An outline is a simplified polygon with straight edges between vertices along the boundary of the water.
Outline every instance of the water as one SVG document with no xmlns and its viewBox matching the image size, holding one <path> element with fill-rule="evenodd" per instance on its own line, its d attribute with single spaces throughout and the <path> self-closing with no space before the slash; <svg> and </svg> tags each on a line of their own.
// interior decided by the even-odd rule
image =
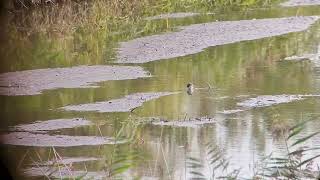
<svg viewBox="0 0 320 180">
<path fill-rule="evenodd" d="M 51 135 L 88 136 L 103 136 L 124 139 L 129 143 L 114 145 L 93 145 L 70 147 L 35 147 L 4 145 L 2 150 L 13 173 L 21 172 L 31 167 L 36 168 L 32 163 L 55 159 L 54 150 L 62 157 L 74 158 L 79 157 L 88 157 L 93 161 L 73 162 L 72 169 L 76 171 L 89 171 L 88 176 L 96 172 L 103 177 L 107 174 L 101 170 L 109 169 L 118 156 L 125 154 L 131 166 L 120 175 L 127 177 L 133 177 L 161 179 L 188 179 L 192 177 L 190 168 L 186 168 L 186 162 L 189 156 L 201 159 L 205 167 L 202 173 L 210 176 L 210 168 L 206 164 L 206 144 L 210 143 L 221 148 L 225 157 L 229 159 L 231 169 L 241 168 L 240 175 L 249 178 L 254 172 L 254 164 L 270 153 L 282 154 L 286 151 L 282 138 L 274 134 L 278 125 L 288 126 L 302 121 L 319 114 L 320 97 L 314 96 L 307 97 L 295 101 L 253 108 L 240 107 L 237 103 L 262 95 L 320 95 L 320 86 L 318 64 L 312 61 L 280 61 L 288 56 L 317 53 L 320 42 L 319 20 L 305 31 L 278 36 L 211 47 L 195 54 L 169 59 L 165 59 L 138 65 L 151 73 L 153 77 L 127 80 L 100 82 L 98 88 L 80 88 L 48 90 L 39 95 L 27 96 L 1 96 L 1 113 L 4 133 L 12 126 L 54 119 L 85 118 L 95 125 L 77 127 L 46 132 Z M 300 15 L 319 15 L 319 5 L 308 7 L 259 9 L 227 12 L 216 15 L 209 14 L 176 19 L 169 19 L 149 21 L 142 20 L 134 24 L 131 32 L 125 27 L 112 33 L 102 31 L 92 34 L 80 29 L 67 37 L 34 34 L 19 44 L 10 43 L 6 47 L 1 72 L 17 71 L 44 68 L 68 67 L 79 65 L 111 65 L 115 63 L 118 43 L 140 37 L 172 31 L 176 31 L 178 26 L 183 26 L 214 21 L 270 18 Z M 94 112 L 65 111 L 58 108 L 70 105 L 83 104 L 120 99 L 127 95 L 143 92 L 178 92 L 175 94 L 144 102 L 132 112 L 112 112 L 106 113 Z M 199 127 L 180 127 L 160 126 L 145 122 L 152 118 L 173 121 L 209 116 L 217 122 Z M 308 123 L 301 136 L 316 132 L 320 127 L 320 122 L 316 120 Z M 192 82 L 198 89 L 190 96 L 185 91 L 187 82 Z M 319 135 L 306 143 L 312 147 L 320 147 Z M 224 111 L 240 110 L 236 113 L 224 114 Z M 138 157 L 132 158 L 129 153 L 137 153 Z M 27 175 L 17 175 L 21 178 Z M 101 177 L 95 174 L 96 178 Z"/>
</svg>

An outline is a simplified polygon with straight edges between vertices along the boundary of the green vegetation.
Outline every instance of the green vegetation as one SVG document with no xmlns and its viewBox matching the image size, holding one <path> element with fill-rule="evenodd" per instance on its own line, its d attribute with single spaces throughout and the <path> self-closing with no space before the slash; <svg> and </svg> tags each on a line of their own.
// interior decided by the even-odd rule
<svg viewBox="0 0 320 180">
<path fill-rule="evenodd" d="M 237 179 L 241 169 L 237 169 L 233 170 L 229 167 L 229 163 L 228 159 L 224 156 L 224 151 L 222 150 L 217 146 L 210 143 L 209 142 L 206 146 L 206 162 L 202 162 L 197 158 L 192 157 L 188 157 L 187 162 L 187 167 L 188 173 L 192 174 L 192 179 Z M 205 175 L 200 171 L 204 171 L 205 166 L 204 163 L 208 166 L 210 170 L 209 171 L 210 175 Z"/>
<path fill-rule="evenodd" d="M 2 57 L 1 72 L 40 68 L 61 67 L 88 64 L 109 64 L 114 62 L 118 42 L 125 41 L 147 35 L 176 30 L 178 26 L 228 19 L 279 17 L 296 15 L 298 12 L 294 9 L 262 11 L 255 14 L 246 10 L 253 7 L 268 6 L 277 1 L 265 0 L 232 0 L 228 1 L 216 0 L 140 0 L 126 1 L 122 0 L 68 1 L 61 0 L 53 3 L 30 3 L 32 0 L 20 0 L 13 4 L 5 4 L 6 17 L 3 30 L 6 35 L 1 43 L 0 53 Z M 54 112 L 47 109 L 54 109 L 70 104 L 88 103 L 120 97 L 127 94 L 145 91 L 180 91 L 187 81 L 195 81 L 197 86 L 206 87 L 208 83 L 215 87 L 215 97 L 228 96 L 232 97 L 243 94 L 306 93 L 314 92 L 315 82 L 310 78 L 311 64 L 302 61 L 299 65 L 289 62 L 277 62 L 284 57 L 306 52 L 311 45 L 319 43 L 318 28 L 313 28 L 307 33 L 297 33 L 255 41 L 244 42 L 211 48 L 197 54 L 173 60 L 143 64 L 143 66 L 156 76 L 147 80 L 143 79 L 128 81 L 114 81 L 103 84 L 101 88 L 91 89 L 66 89 L 47 92 L 40 96 L 26 97 L 1 97 L 4 115 L 2 122 L 12 125 L 43 119 L 79 115 L 67 112 Z M 106 126 L 101 130 L 94 127 L 72 130 L 71 134 L 85 134 L 106 135 L 128 140 L 128 144 L 99 147 L 82 148 L 65 150 L 52 148 L 48 149 L 36 148 L 36 152 L 23 158 L 44 162 L 48 159 L 56 159 L 60 155 L 97 155 L 104 160 L 88 168 L 95 171 L 103 171 L 109 177 L 119 177 L 145 162 L 144 170 L 150 169 L 152 175 L 162 177 L 170 176 L 172 164 L 166 158 L 171 159 L 175 154 L 166 155 L 165 150 L 182 146 L 186 142 L 190 142 L 190 129 L 158 128 L 152 127 L 144 128 L 133 121 L 124 121 L 130 114 L 107 114 L 90 113 L 83 115 L 90 120 L 104 120 L 111 126 Z M 296 121 L 298 115 L 308 108 L 312 112 L 318 112 L 317 103 L 302 104 L 296 103 L 291 110 L 285 105 L 261 110 L 263 115 L 262 122 L 253 122 L 254 140 L 263 141 L 267 133 L 274 133 L 276 138 L 284 136 L 287 153 L 285 157 L 269 156 L 263 161 L 258 162 L 257 170 L 254 174 L 254 178 L 261 179 L 268 177 L 298 179 L 302 177 L 317 178 L 320 172 L 311 170 L 311 164 L 318 160 L 319 155 L 305 156 L 319 147 L 305 147 L 303 143 L 315 136 L 318 132 L 302 137 L 304 123 L 290 128 L 290 120 Z M 140 117 L 163 116 L 169 119 L 178 117 L 189 108 L 200 114 L 213 114 L 231 104 L 236 104 L 235 100 L 231 98 L 220 101 L 205 100 L 191 105 L 181 94 L 145 103 L 144 108 L 137 108 L 134 112 Z M 228 157 L 223 156 L 223 151 L 219 146 L 209 143 L 205 147 L 207 163 L 193 155 L 188 155 L 185 161 L 186 170 L 195 178 L 200 179 L 220 178 L 238 179 L 242 169 L 232 169 Z M 153 21 L 144 20 L 145 17 L 170 12 L 183 12 L 185 11 L 217 13 L 213 15 L 202 15 L 197 17 L 174 20 L 168 19 Z M 300 14 L 315 15 L 318 9 L 299 9 Z M 218 13 L 230 8 L 238 11 L 225 17 Z M 238 133 L 227 135 L 233 141 L 239 141 Z M 242 127 L 234 120 L 231 124 L 230 130 Z M 209 140 L 208 131 L 202 129 L 201 134 Z M 258 110 L 252 112 L 252 119 L 256 119 L 257 114 Z M 264 129 L 259 127 L 262 123 L 267 123 L 268 128 Z M 146 163 L 147 158 L 156 159 L 156 162 Z M 208 166 L 211 171 L 209 175 L 203 173 Z M 57 171 L 65 166 L 57 163 Z M 152 152 L 154 147 L 158 147 L 158 153 Z M 77 169 L 85 168 L 74 165 Z M 81 179 L 84 174 L 74 179 Z"/>
<path fill-rule="evenodd" d="M 320 130 L 304 137 L 299 136 L 304 129 L 305 124 L 312 120 L 308 120 L 300 123 L 290 128 L 287 134 L 283 134 L 284 142 L 287 152 L 286 156 L 277 157 L 279 156 L 274 157 L 272 154 L 263 159 L 262 161 L 256 162 L 256 166 L 253 173 L 253 178 L 246 177 L 242 177 L 246 179 L 266 179 L 270 178 L 277 179 L 320 179 L 320 173 L 319 164 L 317 164 L 320 154 L 314 154 L 313 151 L 320 149 L 320 147 L 309 147 L 305 146 L 305 142 L 320 133 Z M 228 160 L 224 155 L 224 151 L 217 146 L 209 143 L 206 146 L 206 156 L 203 163 L 200 158 L 188 157 L 186 165 L 187 165 L 187 172 L 191 174 L 193 179 L 240 179 L 239 174 L 242 169 L 233 169 L 229 167 L 230 164 Z M 203 172 L 206 172 L 205 166 L 209 167 L 209 171 L 210 175 L 204 175 Z M 317 166 L 318 170 L 315 170 L 315 166 Z"/>
<path fill-rule="evenodd" d="M 311 147 L 305 146 L 305 142 L 320 133 L 320 131 L 311 134 L 304 137 L 300 137 L 299 135 L 304 129 L 305 124 L 311 120 L 307 120 L 294 126 L 289 129 L 289 133 L 285 137 L 285 146 L 287 150 L 287 154 L 285 156 L 277 157 L 271 156 L 265 160 L 264 165 L 262 168 L 261 172 L 257 174 L 257 177 L 271 178 L 282 179 L 320 179 L 320 172 L 319 165 L 317 160 L 320 156 L 319 154 L 308 156 L 312 151 L 320 149 L 320 147 Z M 313 169 L 317 165 L 318 170 Z"/>
</svg>

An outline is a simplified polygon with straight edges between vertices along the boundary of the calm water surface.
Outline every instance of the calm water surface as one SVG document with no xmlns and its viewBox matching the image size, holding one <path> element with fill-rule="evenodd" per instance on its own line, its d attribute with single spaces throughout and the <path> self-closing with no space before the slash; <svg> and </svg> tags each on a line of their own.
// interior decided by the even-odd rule
<svg viewBox="0 0 320 180">
<path fill-rule="evenodd" d="M 81 127 L 59 131 L 55 134 L 76 135 L 90 135 L 114 137 L 119 131 L 121 137 L 129 139 L 129 143 L 118 145 L 67 147 L 54 149 L 63 157 L 90 157 L 105 158 L 109 162 L 112 156 L 134 152 L 139 153 L 139 158 L 133 159 L 135 166 L 124 172 L 122 176 L 133 177 L 163 179 L 188 179 L 192 177 L 190 168 L 186 168 L 186 159 L 191 156 L 199 159 L 206 165 L 206 144 L 210 143 L 224 150 L 224 156 L 230 160 L 230 168 L 241 168 L 241 177 L 250 177 L 254 172 L 254 163 L 271 153 L 280 154 L 285 152 L 283 140 L 273 133 L 277 123 L 282 125 L 298 123 L 320 113 L 320 97 L 312 97 L 299 101 L 251 109 L 232 114 L 223 114 L 222 111 L 238 109 L 237 103 L 246 99 L 260 95 L 299 94 L 320 94 L 320 63 L 312 61 L 280 61 L 289 56 L 320 53 L 320 25 L 319 20 L 306 31 L 268 38 L 231 44 L 209 48 L 200 53 L 168 60 L 162 60 L 139 65 L 150 71 L 153 77 L 143 79 L 101 82 L 101 88 L 89 88 L 49 90 L 40 95 L 8 97 L 0 96 L 2 108 L 1 113 L 4 132 L 10 126 L 60 118 L 84 117 L 100 126 Z M 130 32 L 126 27 L 111 35 L 104 32 L 92 34 L 78 30 L 69 37 L 46 36 L 38 34 L 31 35 L 26 42 L 19 44 L 8 44 L 5 54 L 1 72 L 44 68 L 67 67 L 79 65 L 112 64 L 115 60 L 117 43 L 143 36 L 177 30 L 178 26 L 225 20 L 233 20 L 284 17 L 299 15 L 320 15 L 320 6 L 300 8 L 276 8 L 226 12 L 215 15 L 203 15 L 178 19 L 171 19 L 137 22 Z M 67 105 L 89 103 L 120 98 L 126 95 L 141 92 L 161 92 L 163 91 L 182 91 L 181 93 L 164 97 L 144 103 L 132 113 L 69 112 L 56 109 Z M 12 172 L 20 172 L 34 161 L 46 160 L 53 157 L 51 147 L 28 147 L 7 145 L 3 149 L 11 166 Z M 196 128 L 160 126 L 136 123 L 149 117 L 159 117 L 163 119 L 174 120 L 204 116 L 215 117 L 216 123 Z M 87 162 L 73 163 L 73 170 L 101 171 L 104 167 L 104 160 Z M 309 122 L 302 136 L 320 130 L 320 120 Z M 199 88 L 190 97 L 184 90 L 189 81 Z M 320 147 L 320 136 L 306 142 L 310 147 Z M 205 165 L 203 174 L 210 175 L 210 168 Z M 214 88 L 208 90 L 208 83 Z"/>
</svg>

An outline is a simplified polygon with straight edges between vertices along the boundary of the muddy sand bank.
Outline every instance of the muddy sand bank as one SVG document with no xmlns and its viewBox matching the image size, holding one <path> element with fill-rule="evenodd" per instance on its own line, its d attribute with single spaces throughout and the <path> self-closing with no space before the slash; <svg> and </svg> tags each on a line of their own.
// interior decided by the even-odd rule
<svg viewBox="0 0 320 180">
<path fill-rule="evenodd" d="M 171 95 L 177 93 L 171 92 L 153 92 L 149 93 L 139 93 L 128 95 L 122 98 L 106 101 L 87 104 L 73 105 L 62 107 L 61 109 L 69 111 L 87 111 L 108 112 L 130 112 L 130 111 L 143 105 L 145 102 L 165 96 Z"/>
<path fill-rule="evenodd" d="M 243 41 L 259 39 L 269 37 L 282 35 L 293 32 L 297 32 L 305 30 L 318 20 L 319 16 L 309 16 L 307 17 L 295 17 L 281 18 L 265 19 L 251 20 L 231 21 L 217 22 L 198 24 L 182 27 L 181 26 L 180 31 L 176 32 L 167 33 L 159 35 L 155 35 L 139 38 L 129 41 L 120 43 L 117 55 L 118 63 L 144 63 L 158 60 L 178 57 L 198 53 L 211 46 L 221 45 Z"/>
<path fill-rule="evenodd" d="M 38 121 L 28 124 L 22 124 L 11 127 L 10 130 L 15 131 L 26 131 L 30 132 L 45 131 L 49 131 L 63 129 L 70 128 L 74 128 L 82 126 L 87 126 L 92 125 L 91 121 L 86 120 L 81 118 L 75 118 L 71 119 L 59 119 L 44 121 Z"/>
<path fill-rule="evenodd" d="M 289 1 L 282 3 L 279 5 L 286 7 L 302 6 L 309 6 L 320 5 L 320 0 L 289 0 Z"/>
<path fill-rule="evenodd" d="M 158 126 L 164 126 L 179 127 L 183 127 L 196 128 L 211 124 L 215 124 L 216 120 L 215 122 L 214 118 L 208 117 L 201 117 L 197 118 L 191 118 L 184 120 L 166 121 L 168 120 L 152 120 L 150 124 Z"/>
<path fill-rule="evenodd" d="M 103 160 L 101 158 L 91 157 L 60 157 L 62 158 L 47 161 L 43 162 L 35 162 L 30 165 L 35 166 L 51 166 L 59 164 L 60 165 L 64 165 L 78 163 L 93 161 Z"/>
<path fill-rule="evenodd" d="M 42 69 L 11 72 L 0 74 L 0 95 L 14 96 L 21 95 L 32 95 L 41 94 L 45 90 L 55 89 L 60 88 L 80 88 L 97 87 L 95 83 L 112 80 L 121 80 L 134 79 L 146 77 L 150 77 L 149 73 L 141 67 L 131 66 L 100 66 L 80 66 L 68 68 L 60 68 Z"/>
<path fill-rule="evenodd" d="M 179 18 L 183 18 L 195 16 L 200 15 L 200 13 L 184 12 L 179 12 L 175 13 L 172 13 L 162 14 L 150 17 L 146 17 L 145 20 L 151 20 L 166 19 Z"/>
<path fill-rule="evenodd" d="M 46 147 L 61 147 L 84 146 L 101 145 L 114 144 L 119 144 L 127 142 L 123 140 L 119 140 L 115 141 L 115 139 L 109 137 L 87 136 L 78 136 L 58 135 L 38 134 L 27 132 L 14 132 L 6 134 L 0 135 L 0 142 L 1 144 L 12 145 L 27 146 Z"/>
<path fill-rule="evenodd" d="M 64 166 L 59 168 L 57 167 L 35 167 L 27 168 L 23 170 L 23 174 L 30 177 L 35 177 L 44 176 L 49 177 L 55 179 L 76 179 L 80 177 L 82 178 L 80 179 L 97 179 L 102 180 L 107 178 L 107 176 L 105 172 L 103 171 L 93 172 L 72 170 L 71 168 L 68 168 Z"/>
</svg>

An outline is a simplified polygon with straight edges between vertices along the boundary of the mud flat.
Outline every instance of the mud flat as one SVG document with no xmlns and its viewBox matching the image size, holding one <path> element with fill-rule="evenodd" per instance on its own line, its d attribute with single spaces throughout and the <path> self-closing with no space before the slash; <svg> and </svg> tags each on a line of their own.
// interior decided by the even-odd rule
<svg viewBox="0 0 320 180">
<path fill-rule="evenodd" d="M 288 7 L 301 6 L 305 6 L 320 5 L 320 0 L 290 0 L 286 2 L 279 4 L 282 6 Z"/>
<path fill-rule="evenodd" d="M 57 168 L 59 167 L 32 167 L 23 170 L 23 174 L 30 177 L 35 177 L 44 176 L 52 178 L 63 179 L 75 179 L 78 177 L 83 177 L 80 179 L 106 179 L 106 173 L 102 171 L 94 172 L 79 171 L 73 170 L 69 168 L 63 167 Z"/>
<path fill-rule="evenodd" d="M 298 56 L 297 55 L 286 57 L 282 60 L 289 61 L 298 61 L 311 60 L 315 60 L 317 56 L 314 54 L 305 54 Z"/>
<path fill-rule="evenodd" d="M 304 99 L 302 95 L 264 95 L 260 96 L 256 96 L 258 97 L 248 99 L 241 102 L 237 103 L 237 105 L 242 107 L 249 108 L 266 107 L 279 104 L 292 102 L 295 101 L 302 100 Z"/>
<path fill-rule="evenodd" d="M 69 128 L 73 128 L 83 126 L 87 126 L 92 125 L 91 121 L 86 120 L 81 118 L 74 118 L 72 119 L 59 119 L 44 121 L 39 121 L 29 124 L 23 124 L 15 126 L 10 128 L 10 130 L 15 131 L 27 131 L 31 132 L 42 131 L 47 131 L 63 129 Z"/>
<path fill-rule="evenodd" d="M 244 112 L 246 110 L 242 109 L 233 109 L 229 110 L 225 110 L 217 112 L 217 113 L 226 115 L 240 113 L 240 112 Z"/>
<path fill-rule="evenodd" d="M 63 157 L 62 159 L 46 161 L 47 162 L 41 162 L 33 163 L 30 165 L 37 166 L 50 166 L 58 164 L 62 164 L 63 165 L 76 163 L 92 161 L 96 161 L 101 160 L 101 159 L 94 157 Z"/>
<path fill-rule="evenodd" d="M 315 64 L 318 65 L 320 64 L 320 45 L 318 45 L 317 52 L 313 54 L 309 54 L 295 55 L 287 57 L 286 57 L 282 60 L 289 61 L 300 61 L 309 60 Z"/>
<path fill-rule="evenodd" d="M 78 66 L 76 67 L 66 68 L 62 68 L 42 69 L 11 72 L 0 74 L 0 95 L 16 96 L 19 95 L 32 95 L 41 94 L 43 90 L 47 90 L 61 88 L 81 88 L 96 87 L 94 83 L 111 80 L 119 80 L 134 79 L 146 77 L 150 76 L 148 72 L 141 67 L 133 66 Z"/>
<path fill-rule="evenodd" d="M 190 17 L 200 15 L 200 13 L 183 12 L 178 12 L 176 13 L 172 13 L 162 14 L 150 17 L 145 18 L 145 20 L 152 20 L 165 19 L 180 18 Z"/>
<path fill-rule="evenodd" d="M 119 144 L 127 142 L 123 140 L 118 140 L 116 141 L 112 138 L 105 137 L 91 136 L 75 136 L 59 135 L 37 134 L 26 132 L 11 132 L 13 133 L 5 134 L 0 136 L 0 140 L 1 144 L 13 145 L 26 146 L 49 147 L 62 147 L 83 146 L 98 145 L 115 144 Z"/>
<path fill-rule="evenodd" d="M 181 26 L 180 31 L 144 37 L 121 43 L 117 54 L 117 63 L 144 63 L 157 60 L 173 58 L 198 53 L 211 46 L 221 45 L 243 41 L 252 40 L 281 35 L 293 32 L 297 32 L 305 30 L 318 20 L 319 16 L 308 16 L 306 17 L 296 17 L 280 18 L 251 20 L 229 21 L 198 24 L 182 27 Z"/>
<path fill-rule="evenodd" d="M 163 121 L 165 120 L 153 121 L 150 123 L 153 125 L 165 126 L 180 127 L 188 127 L 195 128 L 210 124 L 212 124 L 216 122 L 213 118 L 207 117 L 202 117 L 198 118 L 193 118 L 185 120 L 173 121 Z"/>
<path fill-rule="evenodd" d="M 159 98 L 163 96 L 169 96 L 167 95 L 178 94 L 175 92 L 151 92 L 149 93 L 139 93 L 128 95 L 122 98 L 107 101 L 88 104 L 73 105 L 62 107 L 61 109 L 69 111 L 88 111 L 107 112 L 129 112 L 134 109 L 143 105 L 143 103 L 151 100 Z"/>
</svg>

